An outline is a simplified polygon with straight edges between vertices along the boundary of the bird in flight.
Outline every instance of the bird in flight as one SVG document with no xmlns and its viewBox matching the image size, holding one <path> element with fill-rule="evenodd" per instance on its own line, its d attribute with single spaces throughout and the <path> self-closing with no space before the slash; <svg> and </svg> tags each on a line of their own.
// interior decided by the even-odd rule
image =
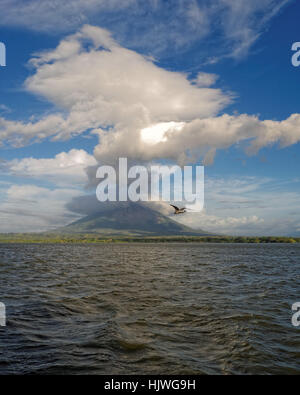
<svg viewBox="0 0 300 395">
<path fill-rule="evenodd" d="M 172 206 L 175 210 L 174 214 L 182 214 L 186 212 L 186 208 L 178 208 L 178 207 L 171 204 L 169 205 Z"/>
</svg>

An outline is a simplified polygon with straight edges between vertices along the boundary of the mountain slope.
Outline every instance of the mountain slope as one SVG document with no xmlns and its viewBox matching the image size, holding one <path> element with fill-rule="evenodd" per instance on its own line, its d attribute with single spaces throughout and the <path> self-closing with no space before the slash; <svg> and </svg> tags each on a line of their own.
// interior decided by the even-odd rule
<svg viewBox="0 0 300 395">
<path fill-rule="evenodd" d="M 124 207 L 117 208 L 96 214 L 90 215 L 75 222 L 65 227 L 58 230 L 59 232 L 72 233 L 96 233 L 106 235 L 142 236 L 153 235 L 207 235 L 208 233 L 200 230 L 196 231 L 173 220 L 154 210 L 139 204 L 131 203 L 128 207 L 124 208 Z"/>
</svg>

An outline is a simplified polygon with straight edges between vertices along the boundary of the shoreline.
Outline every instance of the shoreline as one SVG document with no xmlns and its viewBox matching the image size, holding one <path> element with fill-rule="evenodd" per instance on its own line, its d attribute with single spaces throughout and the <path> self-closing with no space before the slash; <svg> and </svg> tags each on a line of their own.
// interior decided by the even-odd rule
<svg viewBox="0 0 300 395">
<path fill-rule="evenodd" d="M 195 243 L 242 244 L 269 244 L 274 243 L 281 244 L 285 243 L 290 244 L 295 244 L 300 243 L 300 238 L 296 237 L 288 237 L 272 236 L 258 237 L 236 236 L 130 236 L 126 237 L 114 236 L 116 237 L 103 236 L 96 234 L 67 234 L 63 235 L 47 234 L 0 234 L 0 244 L 92 244 L 121 243 L 191 243 Z"/>
</svg>

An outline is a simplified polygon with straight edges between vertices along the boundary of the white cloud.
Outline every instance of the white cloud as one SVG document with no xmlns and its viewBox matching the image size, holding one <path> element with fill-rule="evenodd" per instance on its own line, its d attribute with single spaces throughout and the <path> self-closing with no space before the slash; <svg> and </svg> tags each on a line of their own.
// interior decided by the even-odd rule
<svg viewBox="0 0 300 395">
<path fill-rule="evenodd" d="M 209 87 L 215 84 L 218 78 L 218 75 L 210 73 L 200 72 L 199 72 L 195 81 L 198 87 Z"/>
<path fill-rule="evenodd" d="M 253 215 L 251 216 L 245 216 L 241 209 L 237 216 L 215 215 L 204 212 L 200 214 L 187 214 L 185 219 L 181 218 L 172 218 L 183 224 L 191 227 L 195 229 L 201 229 L 216 234 L 239 236 L 297 236 L 298 231 L 297 226 L 299 223 L 299 217 L 296 219 L 291 216 L 286 217 L 282 214 L 273 219 L 270 217 L 264 219 L 262 210 L 258 210 L 262 216 Z M 276 214 L 274 209 L 274 214 Z"/>
<path fill-rule="evenodd" d="M 253 0 L 246 2 L 243 0 L 220 0 L 219 5 L 224 7 L 224 13 L 221 24 L 227 41 L 231 43 L 233 49 L 231 53 L 231 56 L 238 58 L 247 54 L 250 48 L 260 36 L 267 24 L 282 8 L 282 7 L 291 2 L 288 0 Z"/>
<path fill-rule="evenodd" d="M 178 130 L 181 131 L 184 126 L 184 122 L 162 122 L 146 128 L 141 130 L 141 140 L 142 144 L 143 142 L 147 144 L 152 145 L 166 141 L 167 141 L 167 133 L 170 134 L 174 131 Z"/>
<path fill-rule="evenodd" d="M 1 215 L 0 232 L 29 232 L 44 231 L 68 224 L 78 218 L 75 214 L 65 209 L 66 202 L 70 201 L 74 197 L 82 193 L 73 189 L 51 189 L 38 187 L 35 185 L 11 185 L 7 190 L 4 196 L 0 201 L 0 211 Z"/>
<path fill-rule="evenodd" d="M 264 219 L 256 216 L 252 216 L 248 217 L 244 216 L 236 217 L 219 217 L 215 215 L 210 215 L 203 213 L 197 215 L 197 222 L 201 224 L 201 228 L 207 231 L 217 234 L 240 235 L 244 235 L 245 233 L 248 235 L 254 232 L 255 236 L 261 232 L 261 225 L 265 223 Z M 195 219 L 191 219 L 191 215 L 187 215 L 187 219 L 179 221 L 194 228 L 195 226 Z"/>
<path fill-rule="evenodd" d="M 184 50 L 194 44 L 205 40 L 205 44 L 210 41 L 215 54 L 214 59 L 224 56 L 240 57 L 247 54 L 248 50 L 260 36 L 270 21 L 284 5 L 292 0 L 252 0 L 248 2 L 241 0 L 217 0 L 213 1 L 201 0 L 141 0 L 70 0 L 66 1 L 56 0 L 2 0 L 0 4 L 0 26 L 19 26 L 38 31 L 54 33 L 72 31 L 85 23 L 100 24 L 114 31 L 122 41 L 133 48 L 147 51 L 153 54 L 159 54 L 168 53 L 172 50 Z"/>
<path fill-rule="evenodd" d="M 23 123 L 0 118 L 1 143 L 8 142 L 17 146 L 52 136 L 53 140 L 66 139 L 89 130 L 100 135 L 100 143 L 95 149 L 96 160 L 108 162 L 122 156 L 135 160 L 171 159 L 179 162 L 196 161 L 202 157 L 206 164 L 212 163 L 216 150 L 225 149 L 236 144 L 248 145 L 247 152 L 254 153 L 263 147 L 277 143 L 283 147 L 300 142 L 300 114 L 293 114 L 284 121 L 260 120 L 255 116 L 246 115 L 232 116 L 225 114 L 217 116 L 224 107 L 231 102 L 231 97 L 219 89 L 202 87 L 215 81 L 216 75 L 199 74 L 201 88 L 193 81 L 189 81 L 187 76 L 181 73 L 167 71 L 155 65 L 152 60 L 118 45 L 107 31 L 96 27 L 85 25 L 79 32 L 64 39 L 55 50 L 38 54 L 30 61 L 36 68 L 35 73 L 25 81 L 25 85 L 28 91 L 43 97 L 60 108 L 63 112 L 49 115 L 40 120 Z M 145 129 L 154 131 L 161 125 L 170 125 L 170 129 L 164 129 L 160 142 L 157 135 L 152 141 L 145 141 Z"/>
<path fill-rule="evenodd" d="M 297 234 L 297 228 L 300 220 L 299 205 L 300 196 L 299 185 L 295 180 L 277 181 L 275 179 L 255 177 L 232 177 L 227 179 L 213 178 L 207 178 L 205 182 L 205 210 L 200 213 L 188 213 L 181 217 L 177 215 L 174 219 L 196 229 L 201 228 L 213 233 L 235 235 L 293 235 Z"/>
<path fill-rule="evenodd" d="M 11 109 L 7 106 L 3 104 L 0 104 L 0 113 L 10 113 L 11 111 Z"/>
<path fill-rule="evenodd" d="M 53 184 L 52 188 L 38 186 L 33 184 L 23 185 L 14 185 L 10 182 L 0 183 L 0 213 L 1 217 L 0 232 L 32 232 L 50 230 L 67 224 L 81 217 L 66 207 L 67 203 L 77 196 L 81 196 L 88 179 L 85 170 L 88 166 L 92 166 L 96 164 L 95 158 L 83 150 L 72 149 L 68 152 L 62 152 L 58 154 L 53 158 L 41 158 L 37 159 L 33 158 L 16 159 L 9 161 L 4 161 L 1 165 L 1 170 L 6 176 L 21 177 L 25 179 Z"/>
<path fill-rule="evenodd" d="M 37 159 L 33 158 L 16 159 L 6 162 L 2 165 L 6 173 L 15 176 L 41 180 L 45 181 L 49 181 L 56 185 L 71 185 L 75 188 L 84 186 L 87 181 L 87 176 L 85 169 L 89 166 L 96 166 L 96 159 L 83 150 L 72 149 L 68 152 L 62 152 L 58 154 L 53 158 L 49 158 L 45 159 L 41 158 Z"/>
<path fill-rule="evenodd" d="M 119 10 L 133 3 L 136 0 L 70 0 L 66 1 L 56 0 L 1 0 L 0 7 L 0 11 L 1 17 L 0 24 L 6 26 L 21 26 L 38 31 L 49 32 L 67 31 L 77 27 L 86 22 L 88 17 L 99 11 L 108 10 Z"/>
<path fill-rule="evenodd" d="M 256 177 L 231 177 L 226 179 L 218 178 L 205 178 L 205 209 L 201 212 L 193 212 L 193 205 L 189 205 L 189 211 L 182 215 L 174 215 L 173 210 L 167 202 L 151 202 L 141 203 L 158 211 L 176 221 L 195 229 L 201 229 L 215 234 L 265 236 L 272 235 L 277 236 L 288 235 L 298 235 L 300 222 L 299 203 L 300 197 L 299 180 L 276 181 L 276 179 Z M 70 211 L 83 215 L 90 215 L 108 210 L 121 206 L 125 208 L 131 202 L 99 203 L 95 195 L 75 197 L 67 206 Z M 177 204 L 182 207 L 184 203 Z"/>
<path fill-rule="evenodd" d="M 300 180 L 288 180 L 279 182 L 273 179 L 254 177 L 238 177 L 229 179 L 207 178 L 205 184 L 205 210 L 199 213 L 195 212 L 188 212 L 181 216 L 175 216 L 171 207 L 165 202 L 155 202 L 143 203 L 148 207 L 155 209 L 175 220 L 196 229 L 201 229 L 217 234 L 240 235 L 296 235 L 299 231 L 300 218 L 299 209 L 300 194 L 298 184 Z M 98 203 L 95 194 L 90 196 L 82 196 L 82 191 L 74 188 L 42 188 L 35 185 L 12 185 L 4 182 L 0 189 L 0 209 L 1 217 L 0 232 L 26 232 L 47 230 L 68 224 L 82 216 L 109 210 L 116 206 L 122 205 L 126 207 L 131 202 L 117 203 Z"/>
<path fill-rule="evenodd" d="M 160 141 L 154 144 L 158 136 L 156 132 L 154 140 L 145 144 L 144 132 L 133 128 L 125 130 L 121 128 L 113 131 L 100 131 L 100 143 L 95 150 L 95 155 L 98 160 L 109 160 L 117 157 L 124 156 L 146 160 L 150 160 L 163 158 L 173 160 L 182 164 L 188 162 L 197 162 L 202 156 L 204 164 L 208 165 L 212 163 L 217 149 L 225 149 L 238 144 L 242 144 L 248 154 L 254 154 L 264 147 L 279 143 L 282 148 L 300 142 L 300 114 L 293 114 L 287 119 L 283 121 L 260 121 L 257 117 L 244 114 L 237 116 L 224 115 L 218 117 L 202 118 L 197 118 L 178 127 L 171 127 L 163 133 Z M 154 133 L 159 124 L 152 126 Z"/>
<path fill-rule="evenodd" d="M 37 67 L 35 74 L 26 80 L 25 85 L 28 91 L 44 97 L 62 109 L 65 113 L 52 114 L 38 121 L 25 123 L 10 121 L 0 117 L 1 141 L 19 145 L 25 144 L 34 139 L 41 139 L 52 136 L 56 139 L 65 139 L 90 129 L 113 126 L 128 137 L 153 124 L 166 121 L 187 121 L 196 117 L 204 117 L 216 115 L 231 99 L 218 89 L 200 88 L 190 82 L 185 74 L 167 71 L 155 65 L 153 61 L 132 51 L 119 46 L 105 30 L 90 26 L 84 26 L 81 31 L 63 40 L 56 50 L 43 53 L 32 59 L 31 63 Z M 85 46 L 87 39 L 91 47 Z"/>
</svg>

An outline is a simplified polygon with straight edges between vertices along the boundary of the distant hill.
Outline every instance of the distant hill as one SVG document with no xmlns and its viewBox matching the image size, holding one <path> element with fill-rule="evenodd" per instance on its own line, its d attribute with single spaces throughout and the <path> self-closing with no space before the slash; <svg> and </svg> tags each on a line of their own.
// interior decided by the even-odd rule
<svg viewBox="0 0 300 395">
<path fill-rule="evenodd" d="M 96 233 L 105 236 L 164 236 L 168 235 L 201 236 L 210 234 L 201 230 L 196 231 L 175 221 L 164 215 L 152 209 L 136 203 L 131 203 L 126 207 L 119 207 L 96 214 L 90 215 L 57 230 L 59 233 Z"/>
</svg>

